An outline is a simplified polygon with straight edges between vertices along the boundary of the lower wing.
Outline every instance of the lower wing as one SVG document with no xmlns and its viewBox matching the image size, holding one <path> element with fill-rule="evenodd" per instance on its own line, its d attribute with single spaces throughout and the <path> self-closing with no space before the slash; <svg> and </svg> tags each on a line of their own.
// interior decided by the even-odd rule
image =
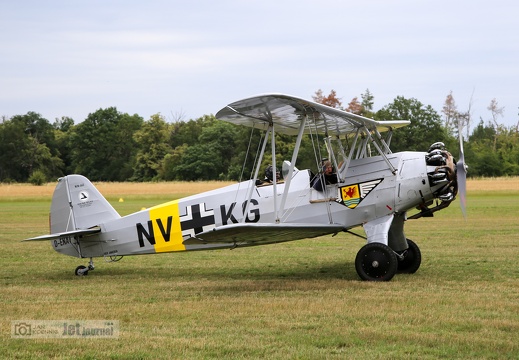
<svg viewBox="0 0 519 360">
<path fill-rule="evenodd" d="M 333 224 L 300 224 L 296 223 L 282 224 L 246 223 L 233 224 L 222 226 L 209 231 L 197 234 L 196 237 L 192 237 L 183 241 L 183 245 L 196 245 L 214 243 L 231 243 L 239 245 L 255 245 L 282 242 L 315 237 L 331 234 L 335 234 L 344 230 L 343 225 Z"/>
</svg>

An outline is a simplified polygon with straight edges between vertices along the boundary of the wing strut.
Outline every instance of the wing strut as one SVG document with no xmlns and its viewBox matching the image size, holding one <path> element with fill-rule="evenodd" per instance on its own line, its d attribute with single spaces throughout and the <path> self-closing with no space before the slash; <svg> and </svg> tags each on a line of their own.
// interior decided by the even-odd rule
<svg viewBox="0 0 519 360">
<path fill-rule="evenodd" d="M 357 142 L 358 138 L 360 134 L 360 129 L 361 128 L 357 129 L 356 133 L 351 145 L 348 157 L 346 159 L 341 169 L 339 170 L 340 174 L 346 174 L 354 152 Z"/>
<path fill-rule="evenodd" d="M 345 152 L 344 147 L 341 140 L 339 135 L 336 136 L 336 141 L 338 142 L 340 153 L 343 159 L 343 164 L 342 166 L 347 162 L 347 158 Z M 344 179 L 341 175 L 341 170 L 338 165 L 337 167 L 336 165 L 336 169 L 338 169 L 337 174 L 339 176 L 339 180 L 340 182 L 344 181 Z"/>
<path fill-rule="evenodd" d="M 367 156 L 366 153 L 366 149 L 368 145 L 368 137 L 363 135 L 363 137 L 362 142 L 358 148 L 357 151 L 356 156 L 355 158 L 357 159 L 362 158 Z M 361 130 L 361 128 L 358 129 Z"/>
<path fill-rule="evenodd" d="M 368 129 L 365 127 L 364 127 L 366 134 L 370 141 L 376 148 L 380 155 L 381 155 L 388 165 L 393 174 L 397 173 L 395 168 L 391 163 L 384 152 L 383 152 L 381 148 L 373 138 L 370 133 Z"/>
<path fill-rule="evenodd" d="M 280 209 L 281 213 L 283 213 L 291 182 L 296 161 L 305 127 L 306 125 L 307 115 L 303 117 L 300 125 L 299 130 L 296 141 L 295 147 L 293 151 L 292 157 L 287 178 L 285 182 L 285 186 L 281 202 Z"/>
<path fill-rule="evenodd" d="M 330 155 L 332 163 L 335 169 L 338 169 L 338 166 L 335 154 L 332 147 L 330 136 L 327 136 L 325 139 L 325 144 L 327 148 L 328 154 Z M 338 177 L 339 177 L 339 173 L 336 173 L 335 176 Z"/>
<path fill-rule="evenodd" d="M 391 152 L 391 151 L 387 143 L 385 142 L 377 128 L 375 126 L 374 131 L 374 132 L 376 136 L 380 142 L 383 146 L 386 154 L 390 154 Z"/>
<path fill-rule="evenodd" d="M 275 218 L 276 223 L 280 223 L 279 218 L 277 203 L 277 172 L 275 150 L 276 150 L 275 145 L 275 134 L 274 127 L 272 127 L 271 137 L 271 149 L 272 153 L 271 155 L 272 159 L 273 175 L 272 183 L 273 181 L 273 198 L 274 212 L 276 219 Z"/>
<path fill-rule="evenodd" d="M 244 214 L 248 213 L 250 201 L 255 187 L 254 184 L 258 177 L 261 162 L 263 158 L 266 147 L 267 141 L 267 139 L 271 130 L 273 131 L 273 129 L 272 125 L 270 125 L 267 130 L 263 143 L 260 155 L 258 158 L 253 180 L 249 188 L 249 191 L 247 195 L 246 202 L 245 211 L 244 209 Z M 244 216 L 241 222 L 245 222 L 246 218 L 246 216 Z"/>
</svg>

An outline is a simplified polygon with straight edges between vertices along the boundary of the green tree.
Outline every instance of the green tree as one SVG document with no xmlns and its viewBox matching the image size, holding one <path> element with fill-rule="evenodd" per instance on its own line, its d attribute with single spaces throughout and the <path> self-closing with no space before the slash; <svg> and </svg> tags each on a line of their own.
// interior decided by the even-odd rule
<svg viewBox="0 0 519 360">
<path fill-rule="evenodd" d="M 365 93 L 361 94 L 361 98 L 362 100 L 361 104 L 366 112 L 372 112 L 373 110 L 374 101 L 374 97 L 370 91 L 368 90 L 370 89 L 366 89 Z"/>
<path fill-rule="evenodd" d="M 442 125 L 440 116 L 430 105 L 425 106 L 419 101 L 413 98 L 409 99 L 399 96 L 392 103 L 387 105 L 375 113 L 375 120 L 410 120 L 411 124 L 396 131 L 392 137 L 391 146 L 393 152 L 406 151 L 427 151 L 430 145 L 436 142 L 441 141 L 447 144 L 454 144 L 455 140 L 448 133 Z"/>
<path fill-rule="evenodd" d="M 33 112 L 29 112 L 25 115 L 18 115 L 14 116 L 10 119 L 5 119 L 0 125 L 0 180 L 8 179 L 23 182 L 27 181 L 34 171 L 40 170 L 47 177 L 62 175 L 63 165 L 56 143 L 54 129 L 50 123 L 39 114 Z"/>
<path fill-rule="evenodd" d="M 500 124 L 499 129 L 499 134 L 495 125 L 490 122 L 485 125 L 482 119 L 474 130 L 467 145 L 468 150 L 466 160 L 469 165 L 469 176 L 514 176 L 519 175 L 519 135 L 516 128 L 512 127 L 508 129 Z"/>
<path fill-rule="evenodd" d="M 488 146 L 481 142 L 471 144 L 471 156 L 467 157 L 466 161 L 469 166 L 469 170 L 468 174 L 471 176 L 499 176 L 503 175 L 503 168 L 500 160 L 498 154 L 492 151 Z"/>
<path fill-rule="evenodd" d="M 213 154 L 213 150 L 209 144 L 200 144 L 196 146 L 189 146 L 184 152 L 179 164 L 174 164 L 174 178 L 177 180 L 195 181 L 202 180 L 214 180 L 218 178 L 221 168 L 216 157 Z"/>
<path fill-rule="evenodd" d="M 498 176 L 501 172 L 501 165 L 498 157 L 493 148 L 494 139 L 496 138 L 496 132 L 494 128 L 491 124 L 485 125 L 482 119 L 478 125 L 477 125 L 469 139 L 469 141 L 466 145 L 466 161 L 469 166 L 468 176 Z"/>
<path fill-rule="evenodd" d="M 25 133 L 36 139 L 38 143 L 45 144 L 51 148 L 53 147 L 54 143 L 54 136 L 53 127 L 47 119 L 43 118 L 40 114 L 33 112 L 29 112 L 25 115 L 16 115 L 11 118 L 12 122 L 21 124 L 24 128 Z"/>
<path fill-rule="evenodd" d="M 486 127 L 482 119 L 468 139 L 472 143 L 486 140 L 490 141 L 494 139 L 496 132 L 493 126 L 490 125 Z"/>
<path fill-rule="evenodd" d="M 170 137 L 170 144 L 173 149 L 184 144 L 193 145 L 196 143 L 204 128 L 212 125 L 216 120 L 213 116 L 205 115 L 195 120 L 190 120 L 186 122 L 181 121 L 173 124 Z"/>
<path fill-rule="evenodd" d="M 164 157 L 172 150 L 168 143 L 169 135 L 169 126 L 161 114 L 156 114 L 151 116 L 150 120 L 144 123 L 140 130 L 136 131 L 133 136 L 138 148 L 135 159 L 134 171 L 132 179 L 138 181 L 149 181 L 158 178 L 160 172 L 163 165 Z"/>
<path fill-rule="evenodd" d="M 236 127 L 233 125 L 222 121 L 210 120 L 205 118 L 207 126 L 203 127 L 199 137 L 194 144 L 182 144 L 182 156 L 170 157 L 167 158 L 168 163 L 167 168 L 168 173 L 172 175 L 174 179 L 191 181 L 196 180 L 211 180 L 220 179 L 224 180 L 229 178 L 229 170 L 235 151 L 235 142 L 237 134 Z"/>
<path fill-rule="evenodd" d="M 133 137 L 134 133 L 140 129 L 144 120 L 136 114 L 131 116 L 126 113 L 119 113 L 115 107 L 100 109 L 93 113 L 89 114 L 85 121 L 75 126 L 70 138 L 74 145 L 72 152 L 72 165 L 75 172 L 80 173 L 96 181 L 126 181 L 133 175 L 133 164 L 137 150 L 137 145 Z"/>
<path fill-rule="evenodd" d="M 53 122 L 53 127 L 57 130 L 59 130 L 63 132 L 68 132 L 74 125 L 74 121 L 73 119 L 69 117 L 64 116 L 60 119 L 56 118 L 54 124 Z"/>
<path fill-rule="evenodd" d="M 159 175 L 161 179 L 169 181 L 174 180 L 183 180 L 182 173 L 178 172 L 177 166 L 181 163 L 185 153 L 190 146 L 186 144 L 182 144 L 184 145 L 178 146 L 172 150 L 172 152 L 165 155 L 162 166 L 159 171 Z"/>
<path fill-rule="evenodd" d="M 228 178 L 231 180 L 246 180 L 252 178 L 253 173 L 252 173 L 257 150 L 261 144 L 264 134 L 262 131 L 243 126 L 235 126 L 236 135 L 235 138 L 235 145 L 232 158 L 228 170 Z"/>
<path fill-rule="evenodd" d="M 497 151 L 500 161 L 501 159 L 502 170 L 503 174 L 507 176 L 519 176 L 519 134 L 515 128 L 511 127 L 510 129 L 503 129 L 499 136 L 497 140 L 498 147 Z"/>
<path fill-rule="evenodd" d="M 30 174 L 29 169 L 24 164 L 25 161 L 23 151 L 29 147 L 30 140 L 29 136 L 25 133 L 25 125 L 19 122 L 14 122 L 9 119 L 5 119 L 0 125 L 0 181 L 13 181 L 22 182 L 27 180 Z"/>
<path fill-rule="evenodd" d="M 60 119 L 56 119 L 53 124 L 57 149 L 63 162 L 63 174 L 69 174 L 74 172 L 72 165 L 72 154 L 71 134 L 73 133 L 75 125 L 73 119 L 69 117 L 63 117 Z"/>
</svg>

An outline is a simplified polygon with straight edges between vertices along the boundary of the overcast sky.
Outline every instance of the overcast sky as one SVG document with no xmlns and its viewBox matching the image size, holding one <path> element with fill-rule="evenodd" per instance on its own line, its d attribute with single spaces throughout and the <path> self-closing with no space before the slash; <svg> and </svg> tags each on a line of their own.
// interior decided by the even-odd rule
<svg viewBox="0 0 519 360">
<path fill-rule="evenodd" d="M 78 123 L 100 108 L 115 106 L 121 112 L 141 115 L 146 121 L 153 114 L 160 113 L 170 120 L 183 116 L 184 120 L 194 119 L 206 114 L 213 114 L 230 102 L 266 92 L 284 93 L 308 99 L 320 88 L 326 95 L 334 88 L 344 105 L 367 89 L 374 95 L 374 109 L 378 110 L 400 96 L 417 99 L 440 113 L 446 97 L 452 91 L 459 111 L 466 111 L 472 98 L 472 114 L 477 124 L 481 116 L 486 122 L 491 116 L 487 106 L 494 97 L 505 110 L 500 122 L 508 126 L 518 124 L 519 100 L 519 1 L 396 0 L 330 1 L 292 0 L 144 1 L 0 0 L 0 116 L 21 115 L 33 110 L 52 122 L 63 116 L 70 116 Z"/>
</svg>

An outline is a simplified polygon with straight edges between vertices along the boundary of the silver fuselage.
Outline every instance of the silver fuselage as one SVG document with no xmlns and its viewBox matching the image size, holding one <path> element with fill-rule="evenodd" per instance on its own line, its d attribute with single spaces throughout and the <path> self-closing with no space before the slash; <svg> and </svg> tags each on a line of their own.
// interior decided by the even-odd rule
<svg viewBox="0 0 519 360">
<path fill-rule="evenodd" d="M 403 152 L 386 155 L 397 172 L 391 171 L 383 157 L 379 156 L 352 160 L 345 174 L 339 174 L 343 181 L 326 187 L 325 191 L 319 191 L 312 188 L 310 183 L 311 173 L 307 170 L 294 171 L 289 188 L 285 193 L 286 182 L 258 186 L 251 180 L 169 202 L 122 217 L 91 225 L 100 226 L 101 231 L 79 245 L 74 239 L 52 242 L 54 250 L 71 256 L 84 257 L 119 256 L 196 250 L 219 249 L 240 246 L 240 244 L 221 243 L 213 244 L 184 244 L 185 240 L 211 228 L 237 223 L 305 223 L 340 224 L 346 229 L 356 227 L 390 214 L 404 214 L 408 210 L 433 199 L 433 191 L 426 176 L 429 170 L 422 152 Z M 261 244 L 278 242 L 274 235 L 270 241 Z M 250 202 L 247 207 L 247 200 L 251 190 Z"/>
</svg>

